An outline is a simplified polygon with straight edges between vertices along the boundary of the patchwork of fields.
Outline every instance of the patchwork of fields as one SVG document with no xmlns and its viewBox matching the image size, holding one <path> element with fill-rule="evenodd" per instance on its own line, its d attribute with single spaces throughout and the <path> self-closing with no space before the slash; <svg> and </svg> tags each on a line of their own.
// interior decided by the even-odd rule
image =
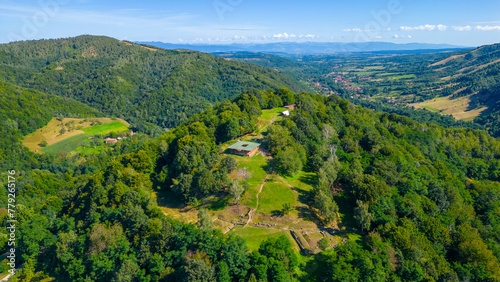
<svg viewBox="0 0 500 282">
<path fill-rule="evenodd" d="M 102 118 L 81 119 L 75 118 L 69 118 L 59 119 L 53 118 L 47 125 L 30 134 L 23 139 L 23 144 L 32 151 L 37 153 L 58 154 L 62 152 L 68 153 L 75 150 L 81 152 L 85 149 L 92 150 L 96 152 L 98 148 L 83 148 L 84 145 L 87 145 L 91 137 L 97 134 L 104 136 L 108 134 L 115 133 L 128 132 L 130 124 L 124 120 L 120 119 Z"/>
</svg>

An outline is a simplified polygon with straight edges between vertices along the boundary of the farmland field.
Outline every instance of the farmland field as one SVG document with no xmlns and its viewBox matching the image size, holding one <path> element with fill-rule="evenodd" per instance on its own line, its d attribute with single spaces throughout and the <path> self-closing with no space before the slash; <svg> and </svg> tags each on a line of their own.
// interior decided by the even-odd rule
<svg viewBox="0 0 500 282">
<path fill-rule="evenodd" d="M 47 147 L 43 148 L 42 149 L 43 152 L 49 154 L 55 155 L 61 152 L 68 152 L 72 151 L 78 147 L 84 145 L 86 141 L 85 140 L 91 135 L 85 134 L 79 134 L 81 135 L 74 136 L 61 141 Z"/>
<path fill-rule="evenodd" d="M 472 119 L 480 114 L 488 108 L 485 106 L 473 110 L 468 109 L 469 104 L 471 101 L 468 96 L 461 97 L 454 99 L 450 99 L 451 95 L 446 97 L 442 97 L 429 100 L 419 103 L 411 104 L 416 108 L 423 108 L 427 109 L 431 111 L 438 112 L 445 114 L 452 115 L 455 119 L 460 120 L 468 120 Z"/>
<path fill-rule="evenodd" d="M 120 132 L 127 131 L 128 129 L 129 128 L 120 121 L 112 121 L 114 122 L 106 123 L 82 129 L 85 133 L 91 135 L 100 134 L 102 135 L 107 134 L 113 132 Z"/>
<path fill-rule="evenodd" d="M 85 143 L 84 140 L 93 135 L 98 134 L 104 135 L 113 132 L 121 132 L 128 131 L 129 123 L 121 119 L 101 118 L 82 119 L 72 118 L 57 119 L 53 118 L 47 125 L 28 135 L 23 140 L 23 144 L 32 151 L 38 153 L 43 153 L 56 154 L 62 150 L 68 152 L 76 149 L 80 146 Z M 47 142 L 47 146 L 43 148 L 39 144 L 43 141 Z"/>
</svg>

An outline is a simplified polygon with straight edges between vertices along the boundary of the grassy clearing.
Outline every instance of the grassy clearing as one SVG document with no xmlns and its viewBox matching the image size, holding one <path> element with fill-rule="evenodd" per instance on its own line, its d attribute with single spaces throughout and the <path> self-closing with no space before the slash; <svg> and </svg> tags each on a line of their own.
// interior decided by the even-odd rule
<svg viewBox="0 0 500 282">
<path fill-rule="evenodd" d="M 438 112 L 438 113 L 442 111 L 437 109 L 436 109 L 429 106 L 422 106 L 422 108 L 426 109 L 433 112 Z"/>
<path fill-rule="evenodd" d="M 258 120 L 256 134 L 257 138 L 262 138 L 262 132 L 266 131 L 267 127 L 268 126 L 274 122 L 279 120 L 283 118 L 280 114 L 282 112 L 288 109 L 282 107 L 278 107 L 280 108 L 276 108 L 267 110 L 262 110 L 262 113 Z"/>
<path fill-rule="evenodd" d="M 266 182 L 260 195 L 259 206 L 258 211 L 267 214 L 278 214 L 282 209 L 284 204 L 288 203 L 295 207 L 297 198 L 293 190 L 282 182 L 278 181 L 274 182 L 269 181 Z M 296 212 L 294 211 L 292 214 Z"/>
<path fill-rule="evenodd" d="M 157 199 L 158 206 L 162 212 L 166 215 L 185 223 L 193 223 L 197 221 L 198 211 L 194 208 L 185 205 L 175 193 L 171 191 L 161 190 L 153 194 L 153 197 Z"/>
<path fill-rule="evenodd" d="M 387 78 L 390 80 L 395 80 L 406 79 L 415 78 L 415 75 L 413 74 L 409 74 L 407 75 L 403 75 L 391 77 Z"/>
<path fill-rule="evenodd" d="M 112 122 L 81 129 L 87 134 L 92 135 L 99 134 L 104 135 L 113 132 L 123 132 L 128 130 L 128 127 L 121 122 L 119 121 L 114 121 Z"/>
<path fill-rule="evenodd" d="M 385 73 L 380 73 L 376 75 L 380 77 L 385 77 L 389 76 L 398 75 L 398 73 L 394 73 L 389 72 Z"/>
<path fill-rule="evenodd" d="M 484 112 L 488 107 L 483 107 L 476 109 L 472 110 L 468 110 L 469 105 L 471 101 L 469 96 L 460 97 L 456 99 L 451 99 L 451 95 L 446 97 L 442 97 L 429 100 L 419 103 L 411 104 L 416 108 L 425 108 L 431 111 L 440 112 L 444 114 L 452 115 L 455 119 L 460 120 L 466 119 L 470 120 Z"/>
<path fill-rule="evenodd" d="M 82 146 L 78 147 L 72 151 L 72 153 L 79 154 L 99 154 L 104 148 L 104 146 L 102 144 L 101 146 L 91 147 L 84 147 Z"/>
<path fill-rule="evenodd" d="M 281 107 L 277 108 L 265 110 L 262 110 L 262 113 L 259 119 L 267 120 L 268 121 L 272 120 L 278 116 L 279 114 L 288 109 Z"/>
<path fill-rule="evenodd" d="M 68 153 L 85 144 L 86 143 L 85 139 L 86 139 L 91 135 L 85 134 L 79 134 L 81 135 L 74 136 L 61 141 L 54 144 L 46 147 L 42 149 L 43 152 L 48 154 L 55 155 L 59 154 L 59 153 L 64 151 L 64 152 Z"/>
<path fill-rule="evenodd" d="M 472 122 L 474 120 L 475 116 L 470 116 L 472 117 L 469 117 L 461 119 L 463 121 L 468 122 Z"/>
<path fill-rule="evenodd" d="M 237 170 L 246 167 L 251 174 L 247 181 L 250 187 L 249 191 L 246 191 L 242 199 L 242 204 L 247 205 L 252 207 L 256 207 L 256 196 L 267 174 L 266 170 L 268 165 L 267 158 L 263 157 L 260 153 L 250 158 L 241 156 L 231 155 L 236 159 L 238 163 L 238 168 L 230 174 L 230 178 L 234 180 L 237 176 L 236 174 Z"/>
<path fill-rule="evenodd" d="M 298 252 L 299 248 L 296 242 L 291 236 L 289 231 L 285 230 L 280 230 L 268 228 L 262 228 L 248 227 L 244 228 L 239 226 L 235 228 L 230 232 L 232 232 L 246 240 L 247 246 L 251 251 L 257 251 L 260 245 L 264 241 L 269 238 L 277 238 L 283 235 L 287 236 L 291 243 L 293 248 Z"/>
<path fill-rule="evenodd" d="M 45 151 L 39 145 L 43 140 L 47 141 L 48 146 L 52 145 L 72 137 L 84 134 L 94 135 L 92 127 L 97 127 L 104 126 L 101 128 L 106 128 L 108 124 L 112 124 L 110 128 L 114 127 L 113 131 L 127 131 L 130 124 L 121 119 L 101 118 L 90 118 L 86 119 L 72 118 L 65 118 L 60 120 L 53 118 L 47 125 L 28 135 L 23 140 L 23 144 L 34 152 L 40 153 Z M 70 129 L 64 125 L 69 123 L 72 123 L 73 130 L 69 131 L 69 130 L 62 134 L 60 132 L 62 128 Z M 92 126 L 92 122 L 99 122 L 103 125 Z"/>
<path fill-rule="evenodd" d="M 445 64 L 450 61 L 461 57 L 463 57 L 466 55 L 454 55 L 442 60 L 432 64 L 429 66 L 432 67 L 437 66 Z"/>
<path fill-rule="evenodd" d="M 284 180 L 291 185 L 298 188 L 308 191 L 312 190 L 314 183 L 316 180 L 316 174 L 312 172 L 306 172 L 302 171 L 291 177 L 284 177 Z"/>
</svg>

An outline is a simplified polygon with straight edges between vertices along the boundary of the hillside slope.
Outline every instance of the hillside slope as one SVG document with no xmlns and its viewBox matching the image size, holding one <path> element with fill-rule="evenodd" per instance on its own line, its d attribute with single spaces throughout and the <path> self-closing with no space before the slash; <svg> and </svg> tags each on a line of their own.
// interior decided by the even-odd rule
<svg viewBox="0 0 500 282">
<path fill-rule="evenodd" d="M 232 231 L 253 242 L 266 231 L 269 236 L 283 230 L 300 230 L 300 237 L 315 228 L 310 220 L 321 226 L 335 228 L 331 233 L 338 237 L 340 231 L 354 230 L 363 235 L 360 243 L 351 237 L 345 238 L 348 243 L 338 245 L 334 251 L 315 256 L 312 265 L 319 266 L 303 281 L 345 281 L 347 277 L 378 281 L 407 279 L 413 281 L 461 280 L 465 279 L 497 281 L 500 277 L 500 253 L 498 220 L 499 170 L 500 142 L 483 131 L 459 128 L 446 128 L 430 124 L 422 124 L 403 116 L 372 111 L 352 104 L 333 95 L 328 97 L 317 95 L 277 93 L 285 103 L 293 101 L 297 106 L 289 115 L 269 125 L 262 143 L 272 158 L 238 158 L 239 168 L 248 167 L 248 187 L 240 203 L 221 212 L 214 208 L 213 216 L 234 224 Z M 258 138 L 254 131 L 265 113 L 259 108 L 274 108 L 267 93 L 252 92 L 241 95 L 231 103 L 225 103 L 191 118 L 189 122 L 163 136 L 162 141 L 170 146 L 156 169 L 164 182 L 159 185 L 180 195 L 187 202 L 210 201 L 208 195 L 222 196 L 226 192 L 230 198 L 235 183 L 226 179 L 227 157 L 219 154 L 225 147 L 216 145 L 232 139 Z M 263 169 L 282 174 L 284 180 L 266 175 Z M 289 213 L 279 210 L 291 202 L 292 209 Z M 234 223 L 239 220 L 245 225 L 242 229 Z M 332 222 L 347 228 L 337 230 Z M 208 209 L 218 205 L 206 204 Z M 251 225 L 252 220 L 262 225 Z M 311 172 L 306 178 L 304 172 Z"/>
<path fill-rule="evenodd" d="M 327 97 L 287 91 L 264 91 L 250 90 L 229 101 L 224 101 L 211 109 L 195 115 L 186 123 L 158 138 L 137 134 L 98 155 L 89 155 L 84 158 L 53 158 L 48 155 L 27 154 L 16 168 L 17 187 L 16 205 L 20 206 L 16 226 L 20 235 L 16 242 L 16 262 L 26 264 L 19 274 L 19 280 L 35 281 L 53 277 L 58 281 L 77 281 L 83 278 L 90 281 L 202 281 L 191 274 L 198 273 L 208 281 L 343 281 L 347 280 L 394 281 L 408 280 L 415 281 L 498 281 L 500 277 L 500 200 L 500 142 L 483 131 L 451 128 L 416 122 L 406 117 L 364 109 L 334 95 Z M 266 156 L 235 157 L 223 152 L 237 139 L 261 139 Z M 198 219 L 197 225 L 181 223 L 165 215 L 162 200 L 190 202 L 186 209 Z M 314 249 L 315 244 L 326 251 L 310 256 L 298 256 L 294 250 L 293 233 L 301 245 Z M 30 118 L 27 108 L 40 100 L 28 99 L 19 106 L 12 104 L 11 109 L 20 111 L 25 119 Z M 283 104 L 297 104 L 288 117 L 277 117 Z M 7 220 L 2 220 L 1 244 L 7 252 Z M 243 222 L 244 226 L 236 226 L 225 234 L 227 225 Z M 7 207 L 7 194 L 0 196 L 0 204 Z"/>
<path fill-rule="evenodd" d="M 443 51 L 427 54 L 400 54 L 396 52 L 380 52 L 352 54 L 290 56 L 283 58 L 265 54 L 255 54 L 242 52 L 217 54 L 229 59 L 239 60 L 276 69 L 307 82 L 316 91 L 329 94 L 333 92 L 358 104 L 386 111 L 391 110 L 415 118 L 414 112 L 404 107 L 408 104 L 418 108 L 425 108 L 429 110 L 425 115 L 433 114 L 433 120 L 438 120 L 437 124 L 444 125 L 439 122 L 441 114 L 446 120 L 451 120 L 450 115 L 457 120 L 470 121 L 476 118 L 475 123 L 486 127 L 495 136 L 500 136 L 500 125 L 497 121 L 500 111 L 499 99 L 500 79 L 500 43 L 457 52 Z M 467 123 L 459 123 L 461 127 Z M 381 108 L 380 103 L 386 105 Z"/>
<path fill-rule="evenodd" d="M 85 35 L 73 38 L 19 42 L 0 45 L 0 76 L 14 84 L 77 100 L 107 114 L 142 122 L 146 121 L 164 127 L 173 127 L 193 115 L 224 99 L 233 97 L 250 87 L 261 89 L 288 87 L 296 91 L 305 90 L 297 82 L 272 70 L 262 67 L 227 60 L 198 52 L 182 50 L 166 50 L 133 44 L 106 37 L 90 36 Z"/>
<path fill-rule="evenodd" d="M 27 89 L 11 85 L 0 80 L 0 133 L 2 137 L 0 143 L 0 168 L 5 170 L 14 168 L 21 169 L 34 158 L 33 153 L 29 152 L 21 143 L 21 138 L 26 135 L 46 125 L 54 116 L 79 117 L 89 117 L 104 116 L 100 112 L 86 105 L 69 98 L 63 98 L 53 95 Z"/>
</svg>

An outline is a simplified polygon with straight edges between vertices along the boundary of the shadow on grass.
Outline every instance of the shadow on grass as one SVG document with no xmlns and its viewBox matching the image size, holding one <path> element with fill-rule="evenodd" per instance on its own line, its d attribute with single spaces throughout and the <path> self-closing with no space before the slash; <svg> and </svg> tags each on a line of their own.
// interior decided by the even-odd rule
<svg viewBox="0 0 500 282">
<path fill-rule="evenodd" d="M 315 223 L 316 225 L 321 226 L 322 226 L 322 222 L 318 219 L 315 213 L 308 207 L 304 206 L 301 206 L 296 208 L 299 213 L 299 217 L 305 220 L 306 221 L 310 221 Z"/>
<path fill-rule="evenodd" d="M 346 227 L 357 228 L 357 223 L 355 219 L 354 218 L 354 210 L 355 204 L 346 196 L 345 192 L 342 192 L 334 197 L 334 199 L 338 206 L 342 224 Z"/>
<path fill-rule="evenodd" d="M 311 197 L 311 191 L 307 191 L 301 188 L 295 187 L 290 188 L 294 191 L 296 191 L 298 194 L 298 201 L 303 204 L 308 205 L 309 205 L 309 201 Z"/>
<path fill-rule="evenodd" d="M 299 181 L 300 181 L 306 184 L 314 187 L 316 185 L 317 177 L 314 173 L 314 175 L 309 174 L 305 174 L 301 176 L 300 175 Z"/>
<path fill-rule="evenodd" d="M 284 212 L 281 210 L 275 210 L 271 211 L 272 216 L 284 216 Z"/>
<path fill-rule="evenodd" d="M 158 206 L 170 208 L 176 208 L 181 209 L 187 206 L 183 203 L 183 202 L 180 196 L 174 193 L 173 191 L 160 189 L 161 190 L 156 190 L 157 196 L 157 200 Z"/>
<path fill-rule="evenodd" d="M 272 159 L 269 159 L 265 162 L 267 163 L 263 166 L 262 167 L 267 174 L 277 173 L 276 172 L 276 170 Z"/>
<path fill-rule="evenodd" d="M 208 208 L 213 211 L 217 211 L 225 209 L 229 204 L 229 198 L 218 198 L 218 199 L 211 202 L 209 207 Z"/>
</svg>

